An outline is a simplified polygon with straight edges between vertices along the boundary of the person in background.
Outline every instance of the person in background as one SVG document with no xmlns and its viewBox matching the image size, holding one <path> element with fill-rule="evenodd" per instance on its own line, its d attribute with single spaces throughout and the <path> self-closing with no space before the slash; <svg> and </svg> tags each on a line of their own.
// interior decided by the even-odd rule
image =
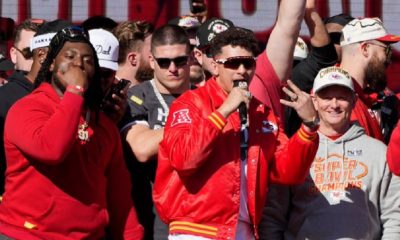
<svg viewBox="0 0 400 240">
<path fill-rule="evenodd" d="M 308 239 L 400 239 L 400 178 L 391 174 L 386 161 L 386 146 L 382 142 L 367 135 L 363 128 L 351 121 L 351 114 L 355 106 L 357 99 L 352 79 L 349 73 L 338 67 L 329 67 L 321 70 L 317 75 L 314 82 L 312 99 L 319 116 L 320 122 L 318 132 L 320 140 L 318 150 L 308 176 L 304 184 L 287 186 L 279 185 L 270 185 L 270 190 L 260 226 L 260 233 L 261 239 L 275 240 Z"/>
<path fill-rule="evenodd" d="M 153 79 L 153 74 L 152 70 L 149 70 L 149 63 L 150 45 L 151 35 L 155 28 L 150 23 L 142 21 L 138 21 L 134 22 L 130 21 L 126 21 L 120 23 L 113 31 L 113 33 L 119 41 L 119 49 L 118 69 L 116 75 L 116 79 L 125 79 L 131 81 L 131 88 L 144 80 Z"/>
<path fill-rule="evenodd" d="M 196 45 L 193 50 L 194 56 L 199 64 L 202 68 L 204 76 L 202 81 L 197 83 L 198 87 L 204 85 L 206 81 L 213 76 L 213 68 L 211 64 L 213 60 L 213 58 L 210 53 L 210 44 L 213 38 L 218 34 L 235 25 L 231 21 L 227 19 L 215 18 L 211 18 L 202 23 L 198 29 L 196 33 Z"/>
<path fill-rule="evenodd" d="M 384 90 L 387 84 L 386 75 L 386 69 L 391 62 L 391 55 L 392 53 L 391 44 L 400 41 L 400 36 L 391 35 L 385 29 L 380 19 L 376 18 L 364 18 L 362 19 L 355 19 L 348 23 L 342 30 L 342 36 L 340 44 L 342 49 L 342 57 L 340 66 L 352 76 L 354 84 L 354 88 L 358 96 L 358 99 L 352 115 L 352 120 L 357 121 L 365 130 L 367 135 L 382 141 L 384 140 L 377 116 L 370 109 L 375 102 L 370 96 L 371 93 L 377 93 Z"/>
<path fill-rule="evenodd" d="M 6 120 L 4 137 L 7 160 L 6 188 L 0 208 L 0 233 L 4 236 L 17 239 L 141 239 L 144 231 L 137 220 L 136 213 L 129 195 L 130 185 L 129 174 L 125 166 L 118 131 L 114 123 L 100 111 L 100 105 L 103 97 L 101 87 L 98 59 L 85 31 L 77 27 L 69 27 L 61 30 L 51 40 L 48 52 L 35 82 L 36 89 L 31 94 L 20 100 L 11 108 Z"/>
<path fill-rule="evenodd" d="M 34 88 L 34 83 L 41 66 L 47 55 L 48 49 L 51 39 L 57 31 L 71 25 L 71 23 L 60 19 L 42 23 L 29 43 L 29 52 L 31 52 L 32 63 L 30 69 L 26 74 L 19 71 L 15 71 L 6 85 L 0 88 L 0 126 L 1 130 L 0 132 L 1 136 L 0 145 L 0 196 L 4 191 L 6 164 L 3 137 L 5 120 L 8 112 L 12 105 L 18 100 L 32 92 Z"/>
<path fill-rule="evenodd" d="M 18 72 L 26 73 L 31 70 L 32 60 L 32 55 L 30 49 L 30 42 L 33 37 L 41 24 L 45 21 L 44 20 L 38 19 L 27 19 L 20 23 L 15 30 L 13 46 L 10 49 L 10 57 L 15 66 L 15 71 Z"/>
<path fill-rule="evenodd" d="M 102 104 L 102 110 L 117 124 L 122 118 L 125 112 L 127 101 L 126 92 L 130 84 L 128 84 L 117 92 L 113 93 L 113 88 L 117 85 L 119 81 L 115 79 L 116 72 L 118 69 L 118 65 L 119 43 L 117 39 L 110 31 L 103 29 L 92 29 L 88 31 L 90 40 L 95 50 L 99 60 L 101 81 L 102 90 L 105 97 Z M 111 99 L 107 97 L 111 95 Z"/>
<path fill-rule="evenodd" d="M 295 47 L 293 55 L 293 67 L 294 67 L 304 59 L 306 59 L 309 53 L 308 47 L 306 42 L 300 37 L 298 37 Z"/>
<path fill-rule="evenodd" d="M 350 16 L 342 14 L 336 15 L 326 19 L 324 23 L 315 8 L 315 0 L 307 0 L 306 7 L 306 11 L 304 17 L 305 22 L 310 32 L 310 42 L 311 48 L 308 56 L 293 68 L 291 78 L 295 85 L 303 91 L 310 93 L 313 85 L 313 82 L 318 72 L 323 68 L 335 65 L 338 61 L 338 57 L 341 51 L 340 46 L 340 38 L 341 30 L 350 20 L 355 19 Z M 293 109 L 286 107 L 284 110 L 284 122 L 285 132 L 288 136 L 292 136 L 297 131 L 301 125 L 301 120 Z"/>
<path fill-rule="evenodd" d="M 201 25 L 197 18 L 190 16 L 185 16 L 185 15 L 173 19 L 168 22 L 168 24 L 177 25 L 183 28 L 187 32 L 191 46 L 192 52 L 191 50 L 190 59 L 190 81 L 191 85 L 195 86 L 200 83 L 204 83 L 206 79 L 203 71 L 202 67 L 194 56 L 194 51 L 193 51 L 196 45 L 196 32 L 200 25 Z"/>
<path fill-rule="evenodd" d="M 167 239 L 168 233 L 168 227 L 158 218 L 158 214 L 152 210 L 152 203 L 151 192 L 157 166 L 157 157 L 159 144 L 163 136 L 165 123 L 169 112 L 169 107 L 174 100 L 180 95 L 189 89 L 190 85 L 189 79 L 190 69 L 189 63 L 190 47 L 190 43 L 187 34 L 183 28 L 175 25 L 164 25 L 155 31 L 152 36 L 150 65 L 154 70 L 154 79 L 142 83 L 129 89 L 128 92 L 128 102 L 129 106 L 128 111 L 121 124 L 121 132 L 127 147 L 126 152 L 126 160 L 134 181 L 133 197 L 138 205 L 139 219 L 145 222 L 146 239 L 151 239 L 162 240 Z M 154 223 L 154 234 L 153 231 L 153 221 Z"/>
</svg>

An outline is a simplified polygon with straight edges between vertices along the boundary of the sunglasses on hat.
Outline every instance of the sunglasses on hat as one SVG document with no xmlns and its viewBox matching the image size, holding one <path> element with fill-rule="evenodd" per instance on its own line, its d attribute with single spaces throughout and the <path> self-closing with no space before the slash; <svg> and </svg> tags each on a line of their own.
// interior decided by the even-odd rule
<svg viewBox="0 0 400 240">
<path fill-rule="evenodd" d="M 225 59 L 216 59 L 215 62 L 219 64 L 223 64 L 225 68 L 234 69 L 238 69 L 242 64 L 246 69 L 250 69 L 255 67 L 256 65 L 256 58 L 251 56 L 238 56 L 236 57 L 232 57 Z"/>
<path fill-rule="evenodd" d="M 172 61 L 174 63 L 176 67 L 182 67 L 188 64 L 188 61 L 189 57 L 187 56 L 179 56 L 181 57 L 171 58 L 155 58 L 156 61 L 160 68 L 165 69 L 169 68 L 169 67 Z"/>
<path fill-rule="evenodd" d="M 66 39 L 67 40 L 76 40 L 83 39 L 89 41 L 89 37 L 87 32 L 83 28 L 76 26 L 70 26 L 72 27 L 68 27 L 61 30 L 53 37 L 52 42 L 54 42 L 55 45 L 59 45 L 60 43 Z"/>
</svg>

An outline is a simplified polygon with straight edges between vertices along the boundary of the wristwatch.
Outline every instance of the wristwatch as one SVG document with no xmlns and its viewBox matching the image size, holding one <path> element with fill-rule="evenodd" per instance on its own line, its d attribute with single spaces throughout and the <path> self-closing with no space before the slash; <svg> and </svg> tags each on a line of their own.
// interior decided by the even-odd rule
<svg viewBox="0 0 400 240">
<path fill-rule="evenodd" d="M 303 121 L 303 124 L 312 130 L 316 130 L 319 126 L 319 122 L 320 122 L 318 117 L 316 117 L 311 121 Z"/>
</svg>

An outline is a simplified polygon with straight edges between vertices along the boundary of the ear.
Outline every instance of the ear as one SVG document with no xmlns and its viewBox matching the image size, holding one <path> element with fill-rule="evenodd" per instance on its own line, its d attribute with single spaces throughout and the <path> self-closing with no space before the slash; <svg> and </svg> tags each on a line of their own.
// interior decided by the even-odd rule
<svg viewBox="0 0 400 240">
<path fill-rule="evenodd" d="M 54 71 L 54 65 L 55 61 L 53 60 L 52 64 L 51 64 L 49 69 L 51 73 L 52 72 Z"/>
<path fill-rule="evenodd" d="M 128 62 L 133 66 L 137 66 L 138 62 L 138 59 L 137 52 L 131 52 L 127 54 L 127 62 Z"/>
<path fill-rule="evenodd" d="M 202 56 L 203 53 L 199 49 L 195 48 L 193 51 L 194 56 L 200 65 L 203 65 Z"/>
<path fill-rule="evenodd" d="M 315 95 L 314 94 L 313 92 L 310 96 L 313 103 L 313 105 L 316 111 L 318 111 L 318 103 Z"/>
<path fill-rule="evenodd" d="M 48 50 L 44 48 L 39 48 L 37 51 L 37 58 L 40 64 L 44 64 L 43 63 L 47 56 Z"/>
<path fill-rule="evenodd" d="M 9 51 L 10 52 L 10 56 L 11 60 L 15 65 L 17 60 L 17 58 L 16 53 L 17 55 L 17 50 L 13 47 L 11 47 Z"/>
<path fill-rule="evenodd" d="M 369 44 L 368 44 L 364 42 L 365 43 L 361 43 L 360 46 L 361 51 L 362 55 L 366 58 L 369 58 L 370 54 L 368 48 L 369 50 Z"/>
<path fill-rule="evenodd" d="M 149 62 L 150 66 L 154 71 L 155 67 L 155 60 L 153 55 L 151 53 L 149 56 Z"/>
<path fill-rule="evenodd" d="M 215 75 L 215 76 L 219 76 L 219 72 L 218 63 L 216 63 L 213 59 L 211 62 L 211 66 Z"/>
</svg>

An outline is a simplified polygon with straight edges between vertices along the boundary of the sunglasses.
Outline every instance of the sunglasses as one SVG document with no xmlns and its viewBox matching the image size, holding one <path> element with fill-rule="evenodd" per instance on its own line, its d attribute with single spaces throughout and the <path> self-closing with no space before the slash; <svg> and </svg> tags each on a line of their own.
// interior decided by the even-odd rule
<svg viewBox="0 0 400 240">
<path fill-rule="evenodd" d="M 392 54 L 392 48 L 390 44 L 386 45 L 386 44 L 383 45 L 372 42 L 367 42 L 367 44 L 378 46 L 384 48 L 385 54 L 388 61 L 390 61 Z"/>
<path fill-rule="evenodd" d="M 182 67 L 188 64 L 188 61 L 189 57 L 187 56 L 179 56 L 181 57 L 171 58 L 173 59 L 167 58 L 155 58 L 156 61 L 160 68 L 165 69 L 169 68 L 172 62 L 174 63 L 176 67 Z"/>
<path fill-rule="evenodd" d="M 225 69 L 226 68 L 233 69 L 238 69 L 242 64 L 246 69 L 250 69 L 255 67 L 256 65 L 256 58 L 251 56 L 238 56 L 236 57 L 232 57 L 225 59 L 216 59 L 215 62 L 219 64 L 223 64 Z"/>
<path fill-rule="evenodd" d="M 15 45 L 13 47 L 26 59 L 27 59 L 27 60 L 32 58 L 33 57 L 33 53 L 30 51 L 30 47 L 26 47 L 22 49 L 17 48 Z"/>
<path fill-rule="evenodd" d="M 329 35 L 332 42 L 333 43 L 339 45 L 340 43 L 340 41 L 342 33 L 340 32 L 330 32 Z"/>
<path fill-rule="evenodd" d="M 68 27 L 61 30 L 53 37 L 52 42 L 54 41 L 55 45 L 58 45 L 66 39 L 67 40 L 77 40 L 81 39 L 89 41 L 89 37 L 87 31 L 82 28 L 78 26 L 70 26 L 72 27 Z"/>
</svg>

